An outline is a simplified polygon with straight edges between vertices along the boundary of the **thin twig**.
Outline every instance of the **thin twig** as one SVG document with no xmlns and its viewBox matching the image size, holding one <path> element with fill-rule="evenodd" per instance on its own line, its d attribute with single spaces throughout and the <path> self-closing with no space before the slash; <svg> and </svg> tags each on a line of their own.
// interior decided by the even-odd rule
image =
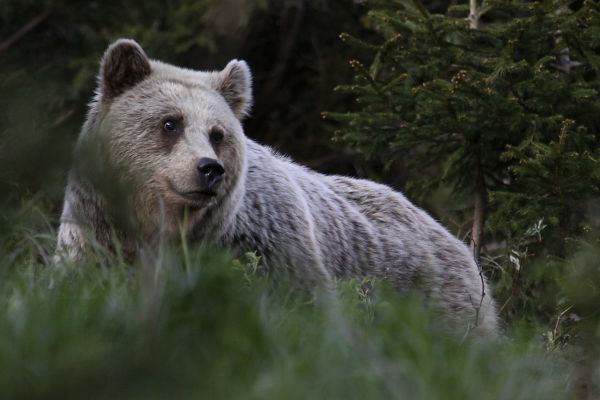
<svg viewBox="0 0 600 400">
<path fill-rule="evenodd" d="M 556 340 L 560 322 L 565 313 L 567 313 L 573 306 L 571 305 L 561 312 L 557 317 L 556 321 L 552 334 L 552 340 L 554 341 Z"/>
<path fill-rule="evenodd" d="M 517 285 L 520 280 L 520 267 L 517 271 L 517 275 L 513 280 L 511 290 L 511 292 L 509 296 L 503 304 L 501 308 L 499 309 L 498 314 L 502 314 L 508 305 L 511 300 L 516 294 L 517 289 Z"/>
<path fill-rule="evenodd" d="M 512 291 L 511 293 L 507 299 L 506 300 L 501 307 L 498 312 L 498 314 L 502 314 L 509 303 L 513 296 L 513 295 Z"/>
<path fill-rule="evenodd" d="M 7 50 L 14 45 L 23 37 L 34 29 L 50 17 L 54 10 L 50 9 L 37 16 L 31 20 L 14 34 L 0 44 L 0 54 Z"/>
<path fill-rule="evenodd" d="M 485 291 L 485 279 L 483 275 L 482 268 L 480 264 L 479 260 L 474 253 L 474 257 L 481 283 L 481 294 L 479 303 L 475 308 L 476 312 L 475 321 L 475 327 L 479 326 L 479 322 L 480 312 L 486 294 Z"/>
</svg>

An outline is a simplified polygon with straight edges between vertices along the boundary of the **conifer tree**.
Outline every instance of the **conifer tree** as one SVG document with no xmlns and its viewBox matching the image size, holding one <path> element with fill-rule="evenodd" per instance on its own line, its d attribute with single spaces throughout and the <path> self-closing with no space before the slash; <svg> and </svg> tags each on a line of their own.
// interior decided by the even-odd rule
<svg viewBox="0 0 600 400">
<path fill-rule="evenodd" d="M 411 173 L 409 190 L 425 196 L 440 186 L 450 188 L 456 195 L 471 195 L 471 241 L 475 257 L 479 258 L 484 244 L 484 226 L 488 242 L 500 243 L 516 272 L 520 273 L 519 247 L 536 247 L 531 241 L 541 242 L 536 252 L 565 258 L 569 241 L 584 234 L 590 225 L 585 211 L 600 189 L 600 102 L 598 96 L 600 85 L 600 5 L 592 1 L 568 3 L 557 1 L 471 1 L 449 7 L 445 14 L 432 14 L 417 0 L 369 0 L 368 25 L 382 36 L 380 43 L 368 43 L 344 33 L 340 38 L 361 51 L 370 51 L 373 59 L 368 66 L 352 59 L 356 75 L 353 83 L 339 88 L 355 97 L 359 107 L 353 112 L 325 113 L 324 117 L 340 122 L 335 138 L 348 143 L 369 157 L 380 158 L 390 163 L 402 159 Z"/>
</svg>

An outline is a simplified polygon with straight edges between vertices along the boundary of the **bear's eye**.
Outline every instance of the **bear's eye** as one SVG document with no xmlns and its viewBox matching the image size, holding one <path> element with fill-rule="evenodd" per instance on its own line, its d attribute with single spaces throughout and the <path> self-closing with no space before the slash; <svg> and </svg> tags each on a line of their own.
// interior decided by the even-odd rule
<svg viewBox="0 0 600 400">
<path fill-rule="evenodd" d="M 181 124 L 179 120 L 173 118 L 169 118 L 163 121 L 163 126 L 162 128 L 164 133 L 172 135 L 173 134 L 178 134 L 180 131 L 180 126 Z"/>
<path fill-rule="evenodd" d="M 224 135 L 223 131 L 219 128 L 214 128 L 210 131 L 209 135 L 211 143 L 215 145 L 217 145 L 221 143 L 223 139 Z"/>
</svg>

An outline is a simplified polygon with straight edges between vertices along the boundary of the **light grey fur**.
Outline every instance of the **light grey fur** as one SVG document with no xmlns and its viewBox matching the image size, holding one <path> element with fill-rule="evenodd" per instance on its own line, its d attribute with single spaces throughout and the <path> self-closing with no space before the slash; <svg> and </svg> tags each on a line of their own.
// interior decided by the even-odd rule
<svg viewBox="0 0 600 400">
<path fill-rule="evenodd" d="M 251 103 L 251 75 L 245 63 L 233 60 L 222 72 L 201 72 L 184 69 L 147 59 L 139 45 L 131 40 L 119 40 L 108 49 L 102 63 L 98 91 L 81 134 L 79 149 L 88 137 L 103 138 L 108 147 L 107 164 L 116 165 L 133 192 L 133 214 L 140 228 L 139 237 L 149 241 L 161 233 L 176 240 L 184 214 L 188 221 L 188 239 L 197 242 L 209 242 L 243 252 L 254 251 L 260 255 L 265 266 L 272 269 L 289 267 L 299 279 L 311 286 L 329 283 L 333 278 L 374 276 L 389 280 L 401 291 L 417 290 L 442 311 L 442 319 L 454 332 L 463 332 L 471 327 L 479 335 L 495 334 L 497 330 L 496 310 L 488 287 L 467 247 L 432 218 L 389 187 L 369 181 L 321 174 L 308 169 L 245 137 L 240 121 L 247 113 Z M 76 259 L 84 256 L 86 245 L 85 231 L 90 228 L 96 242 L 111 247 L 114 221 L 109 212 L 106 198 L 85 174 L 75 168 L 69 176 L 56 253 Z M 183 195 L 197 186 L 195 163 L 202 157 L 216 158 L 224 164 L 225 179 L 214 198 L 191 199 Z M 160 119 L 169 114 L 182 115 L 186 128 L 179 138 L 167 143 L 160 129 Z M 118 232 L 119 238 L 133 253 L 138 238 L 124 230 Z M 218 147 L 209 140 L 208 132 L 216 126 L 226 132 L 223 141 Z"/>
</svg>

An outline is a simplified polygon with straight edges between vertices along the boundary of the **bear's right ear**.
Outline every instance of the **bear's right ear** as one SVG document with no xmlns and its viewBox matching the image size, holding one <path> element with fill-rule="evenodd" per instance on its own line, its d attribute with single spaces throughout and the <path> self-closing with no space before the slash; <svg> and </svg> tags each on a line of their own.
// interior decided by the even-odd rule
<svg viewBox="0 0 600 400">
<path fill-rule="evenodd" d="M 99 78 L 99 88 L 102 101 L 110 101 L 138 83 L 151 73 L 151 66 L 148 58 L 139 44 L 133 40 L 127 39 L 119 39 L 108 47 L 101 62 Z"/>
</svg>

